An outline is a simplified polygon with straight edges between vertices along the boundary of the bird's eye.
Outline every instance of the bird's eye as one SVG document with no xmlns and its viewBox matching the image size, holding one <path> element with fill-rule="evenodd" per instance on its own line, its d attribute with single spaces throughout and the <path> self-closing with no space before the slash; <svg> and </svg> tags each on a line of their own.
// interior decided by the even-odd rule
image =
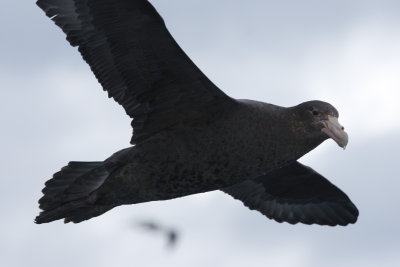
<svg viewBox="0 0 400 267">
<path fill-rule="evenodd" d="M 315 110 L 314 111 L 313 109 L 312 114 L 316 116 L 319 115 L 319 112 Z"/>
</svg>

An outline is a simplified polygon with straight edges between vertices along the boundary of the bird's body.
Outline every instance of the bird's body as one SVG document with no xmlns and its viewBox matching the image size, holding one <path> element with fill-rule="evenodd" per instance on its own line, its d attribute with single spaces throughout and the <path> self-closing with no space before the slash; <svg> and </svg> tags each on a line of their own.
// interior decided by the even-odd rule
<svg viewBox="0 0 400 267">
<path fill-rule="evenodd" d="M 37 224 L 63 218 L 67 221 L 78 222 L 92 218 L 120 205 L 170 199 L 215 190 L 221 190 L 243 201 L 245 205 L 258 210 L 269 217 L 279 221 L 314 223 L 333 225 L 355 222 L 358 212 L 346 195 L 312 170 L 295 161 L 331 136 L 341 147 L 347 145 L 347 137 L 337 122 L 338 112 L 330 104 L 319 101 L 310 101 L 288 108 L 255 101 L 231 99 L 217 88 L 200 72 L 177 45 L 167 31 L 161 18 L 152 6 L 145 0 L 120 1 L 104 0 L 39 0 L 38 4 L 66 33 L 71 44 L 77 46 L 102 85 L 117 102 L 121 104 L 133 119 L 134 134 L 132 140 L 133 146 L 117 152 L 103 162 L 71 162 L 46 183 L 43 196 L 39 203 L 43 211 L 36 219 Z M 286 191 L 283 182 L 297 176 L 299 185 L 310 183 L 313 189 L 299 187 L 301 197 L 290 198 L 287 190 L 294 190 L 289 184 Z M 316 211 L 304 216 L 300 213 L 314 204 L 325 205 L 328 212 L 321 215 Z M 268 206 L 271 199 L 290 204 L 277 213 Z M 282 176 L 280 190 L 271 185 L 278 176 Z M 314 197 L 312 190 L 320 189 L 328 194 Z"/>
<path fill-rule="evenodd" d="M 294 138 L 284 138 L 284 136 L 293 137 L 292 130 L 289 125 L 280 124 L 279 129 L 276 122 L 290 115 L 290 109 L 284 109 L 268 104 L 252 101 L 238 102 L 234 113 L 221 114 L 210 121 L 194 122 L 190 125 L 182 125 L 180 130 L 175 128 L 173 132 L 166 131 L 155 135 L 142 143 L 118 152 L 105 161 L 112 162 L 119 166 L 105 182 L 104 187 L 126 184 L 122 189 L 127 191 L 118 194 L 124 204 L 131 204 L 148 201 L 169 199 L 197 193 L 220 189 L 246 180 L 259 177 L 274 169 L 284 166 L 302 156 L 318 144 L 305 144 Z M 238 129 L 247 129 L 239 132 Z"/>
</svg>

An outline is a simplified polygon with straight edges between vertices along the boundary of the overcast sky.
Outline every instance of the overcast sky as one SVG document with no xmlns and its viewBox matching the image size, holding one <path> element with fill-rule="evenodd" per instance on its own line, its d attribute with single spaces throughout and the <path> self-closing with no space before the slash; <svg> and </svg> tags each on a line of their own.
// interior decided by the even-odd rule
<svg viewBox="0 0 400 267">
<path fill-rule="evenodd" d="M 163 0 L 151 1 L 164 18 L 169 29 L 180 45 L 209 78 L 228 94 L 237 98 L 247 98 L 287 106 L 314 99 L 328 101 L 339 110 L 341 122 L 349 133 L 350 143 L 344 152 L 330 139 L 301 159 L 341 188 L 359 208 L 360 216 L 357 224 L 345 227 L 329 227 L 280 224 L 244 207 L 241 203 L 220 192 L 206 193 L 169 201 L 148 203 L 117 208 L 99 217 L 77 225 L 65 225 L 60 221 L 37 226 L 32 221 L 39 211 L 37 204 L 44 182 L 70 160 L 92 161 L 105 159 L 115 151 L 129 146 L 131 133 L 130 120 L 119 105 L 108 99 L 77 51 L 69 46 L 63 34 L 32 1 L 3 0 L 0 15 L 0 110 L 1 114 L 0 223 L 0 265 L 9 267 L 20 266 L 186 266 L 293 266 L 297 267 L 324 266 L 400 266 L 399 164 L 400 146 L 398 139 L 400 132 L 400 1 L 329 0 L 325 1 L 207 0 Z M 161 236 L 149 234 L 132 225 L 146 218 L 179 229 L 180 241 L 174 250 L 166 249 L 166 242 Z"/>
</svg>

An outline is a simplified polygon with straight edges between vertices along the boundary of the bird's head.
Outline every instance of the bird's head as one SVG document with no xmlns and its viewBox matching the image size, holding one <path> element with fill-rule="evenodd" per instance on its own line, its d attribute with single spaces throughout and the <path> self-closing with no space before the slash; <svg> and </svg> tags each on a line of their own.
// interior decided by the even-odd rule
<svg viewBox="0 0 400 267">
<path fill-rule="evenodd" d="M 328 138 L 332 138 L 338 145 L 344 149 L 348 142 L 348 134 L 344 131 L 344 127 L 339 124 L 338 119 L 339 115 L 337 110 L 333 106 L 328 103 L 320 101 L 309 101 L 298 105 L 294 107 L 296 111 L 296 115 L 301 123 L 303 129 L 310 135 L 318 138 L 322 140 L 326 140 Z"/>
</svg>

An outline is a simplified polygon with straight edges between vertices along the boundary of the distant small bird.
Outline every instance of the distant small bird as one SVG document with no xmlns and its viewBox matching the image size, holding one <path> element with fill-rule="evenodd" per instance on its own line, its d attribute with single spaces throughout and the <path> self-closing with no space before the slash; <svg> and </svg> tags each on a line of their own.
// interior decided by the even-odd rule
<svg viewBox="0 0 400 267">
<path fill-rule="evenodd" d="M 177 244 L 178 236 L 178 232 L 174 229 L 166 227 L 164 227 L 160 224 L 158 224 L 153 221 L 142 221 L 137 225 L 149 231 L 156 233 L 164 234 L 167 239 L 167 243 L 168 247 L 173 247 Z"/>
<path fill-rule="evenodd" d="M 45 223 L 64 218 L 66 222 L 80 222 L 102 214 L 117 206 L 159 200 L 165 200 L 213 190 L 221 190 L 240 200 L 247 206 L 279 222 L 331 225 L 346 225 L 357 221 L 358 209 L 343 192 L 315 171 L 296 161 L 330 137 L 343 148 L 347 145 L 348 137 L 338 120 L 338 111 L 330 104 L 320 101 L 311 101 L 287 108 L 250 100 L 237 100 L 228 96 L 215 86 L 194 64 L 181 49 L 169 33 L 162 18 L 147 0 L 40 0 L 36 3 L 66 34 L 71 46 L 76 46 L 102 86 L 125 110 L 131 118 L 134 132 L 131 142 L 134 146 L 121 150 L 102 162 L 71 162 L 49 180 L 43 190 L 44 195 L 39 201 L 42 212 L 36 218 L 36 223 Z M 173 241 L 176 237 L 172 233 L 169 238 Z"/>
</svg>

